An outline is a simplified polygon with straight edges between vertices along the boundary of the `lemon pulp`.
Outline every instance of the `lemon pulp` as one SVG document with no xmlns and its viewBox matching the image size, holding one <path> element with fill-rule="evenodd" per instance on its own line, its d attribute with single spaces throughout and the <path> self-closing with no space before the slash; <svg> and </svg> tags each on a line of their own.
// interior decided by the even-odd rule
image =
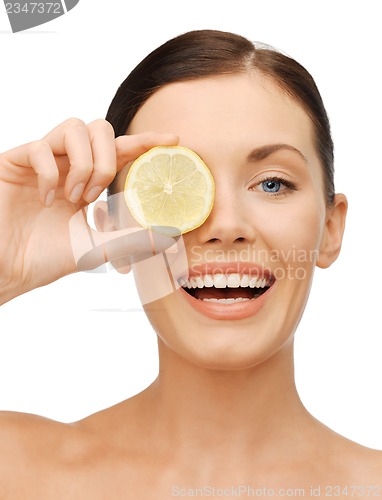
<svg viewBox="0 0 382 500">
<path fill-rule="evenodd" d="M 136 159 L 131 166 L 125 181 L 124 194 L 125 200 L 132 215 L 141 226 L 146 227 L 160 226 L 162 232 L 174 235 L 188 232 L 203 224 L 212 210 L 215 188 L 212 174 L 201 158 L 193 151 L 182 146 L 158 146 L 151 149 Z"/>
</svg>

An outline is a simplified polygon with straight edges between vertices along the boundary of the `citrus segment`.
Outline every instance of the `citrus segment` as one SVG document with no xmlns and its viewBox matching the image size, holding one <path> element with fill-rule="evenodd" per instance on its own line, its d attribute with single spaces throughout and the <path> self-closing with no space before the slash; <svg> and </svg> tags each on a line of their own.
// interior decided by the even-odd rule
<svg viewBox="0 0 382 500">
<path fill-rule="evenodd" d="M 138 223 L 144 227 L 162 226 L 161 231 L 172 235 L 188 232 L 200 226 L 206 220 L 212 209 L 215 189 L 212 174 L 201 158 L 193 151 L 182 146 L 158 146 L 151 149 L 139 157 L 131 166 L 126 179 L 124 190 L 125 200 L 130 211 Z"/>
</svg>

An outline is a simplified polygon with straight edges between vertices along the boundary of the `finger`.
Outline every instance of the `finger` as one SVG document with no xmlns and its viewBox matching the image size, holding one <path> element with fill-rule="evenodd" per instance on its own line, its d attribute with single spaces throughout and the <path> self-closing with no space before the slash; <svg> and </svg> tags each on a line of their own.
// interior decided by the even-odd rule
<svg viewBox="0 0 382 500">
<path fill-rule="evenodd" d="M 117 169 L 118 171 L 128 163 L 134 160 L 139 156 L 154 146 L 164 145 L 165 146 L 177 145 L 179 141 L 179 137 L 172 133 L 143 132 L 139 134 L 118 136 L 115 141 L 117 153 Z"/>
<path fill-rule="evenodd" d="M 67 155 L 70 165 L 70 169 L 65 182 L 65 194 L 66 198 L 74 203 L 79 201 L 83 193 L 85 187 L 93 171 L 93 159 L 91 145 L 87 127 L 84 122 L 76 118 L 71 118 L 58 126 L 46 135 L 44 139 L 50 146 L 55 155 Z"/>
<path fill-rule="evenodd" d="M 150 229 L 138 228 L 126 234 L 122 234 L 116 237 L 113 233 L 103 234 L 101 239 L 94 235 L 96 239 L 104 240 L 103 244 L 105 255 L 108 261 L 113 261 L 125 257 L 130 257 L 131 263 L 133 263 L 147 259 L 170 248 L 173 249 L 176 243 L 176 240 L 157 231 L 162 228 Z"/>
<path fill-rule="evenodd" d="M 100 119 L 93 122 L 88 125 L 88 132 L 90 140 L 93 158 L 93 171 L 84 191 L 83 198 L 89 203 L 93 202 L 111 182 L 115 176 L 116 172 L 116 151 L 114 130 L 110 123 L 102 119 Z"/>
<path fill-rule="evenodd" d="M 53 154 L 49 144 L 43 140 L 38 140 L 13 149 L 5 153 L 6 158 L 13 164 L 28 168 L 32 168 L 37 175 L 38 179 L 38 190 L 41 203 L 46 206 L 52 206 L 54 199 L 59 177 L 59 171 Z"/>
<path fill-rule="evenodd" d="M 69 224 L 70 236 L 73 254 L 78 270 L 86 270 L 93 269 L 107 262 L 128 257 L 131 262 L 137 262 L 151 257 L 167 249 L 171 248 L 173 253 L 175 247 L 176 239 L 159 232 L 138 227 L 108 232 L 104 232 L 96 231 L 88 225 L 86 215 L 86 210 L 84 209 L 77 212 L 71 219 Z"/>
<path fill-rule="evenodd" d="M 175 245 L 175 240 L 167 236 L 158 234 L 149 234 L 150 230 L 140 228 L 135 230 L 124 230 L 113 232 L 113 234 L 102 233 L 98 233 L 90 229 L 89 237 L 92 247 L 83 255 L 78 259 L 77 264 L 78 270 L 84 270 L 93 269 L 107 262 L 129 261 L 129 264 L 134 264 L 148 259 L 170 248 L 174 251 Z"/>
</svg>

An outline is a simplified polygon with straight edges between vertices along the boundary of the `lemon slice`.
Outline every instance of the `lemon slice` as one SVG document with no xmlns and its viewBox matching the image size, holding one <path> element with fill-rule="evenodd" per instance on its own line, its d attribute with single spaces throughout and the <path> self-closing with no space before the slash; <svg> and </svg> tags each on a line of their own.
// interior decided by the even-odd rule
<svg viewBox="0 0 382 500">
<path fill-rule="evenodd" d="M 125 182 L 124 193 L 125 200 L 132 215 L 141 226 L 148 228 L 154 226 L 161 226 L 161 232 L 173 235 L 188 232 L 202 225 L 212 210 L 215 190 L 214 182 L 211 172 L 200 157 L 193 151 L 182 146 L 158 146 L 151 149 L 136 159 L 130 168 Z"/>
</svg>

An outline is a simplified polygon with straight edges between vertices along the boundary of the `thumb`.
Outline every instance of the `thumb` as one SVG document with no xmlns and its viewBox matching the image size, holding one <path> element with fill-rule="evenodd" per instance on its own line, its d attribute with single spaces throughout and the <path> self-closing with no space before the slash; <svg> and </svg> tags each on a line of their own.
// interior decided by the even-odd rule
<svg viewBox="0 0 382 500">
<path fill-rule="evenodd" d="M 94 269 L 99 266 L 108 262 L 127 257 L 131 263 L 135 263 L 147 259 L 172 247 L 174 247 L 173 251 L 176 252 L 176 239 L 160 232 L 161 228 L 145 229 L 140 226 L 108 232 L 97 231 L 88 225 L 86 214 L 87 210 L 84 208 L 74 214 L 70 219 L 69 226 L 71 245 L 74 258 L 78 271 L 84 271 Z M 166 227 L 166 232 L 170 229 Z"/>
</svg>

